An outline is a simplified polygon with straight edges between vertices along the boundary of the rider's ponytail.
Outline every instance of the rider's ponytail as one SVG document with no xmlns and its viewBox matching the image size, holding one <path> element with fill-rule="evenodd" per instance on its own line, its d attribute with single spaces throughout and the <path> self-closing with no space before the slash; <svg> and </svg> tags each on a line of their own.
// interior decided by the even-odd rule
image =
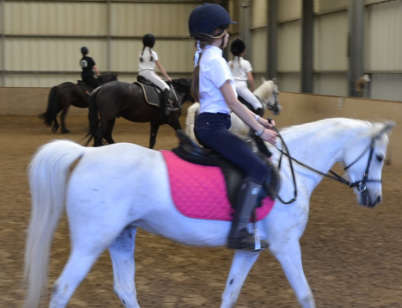
<svg viewBox="0 0 402 308">
<path fill-rule="evenodd" d="M 143 62 L 144 60 L 143 56 L 144 52 L 144 51 L 147 46 L 144 45 L 142 50 L 140 58 L 140 62 Z M 151 47 L 149 51 L 150 55 L 150 61 L 153 62 L 154 60 L 152 53 L 152 51 Z"/>
<path fill-rule="evenodd" d="M 191 93 L 195 101 L 199 102 L 199 80 L 200 64 L 201 58 L 203 54 L 202 49 L 209 43 L 205 41 L 199 41 L 199 47 L 201 51 L 199 54 L 197 63 L 193 71 L 192 78 Z"/>
</svg>

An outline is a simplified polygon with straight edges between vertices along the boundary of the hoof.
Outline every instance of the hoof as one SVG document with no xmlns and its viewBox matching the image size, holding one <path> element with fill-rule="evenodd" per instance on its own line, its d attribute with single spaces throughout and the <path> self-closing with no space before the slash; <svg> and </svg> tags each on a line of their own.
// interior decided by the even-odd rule
<svg viewBox="0 0 402 308">
<path fill-rule="evenodd" d="M 70 130 L 66 129 L 64 129 L 60 132 L 63 134 L 71 133 L 70 132 Z"/>
</svg>

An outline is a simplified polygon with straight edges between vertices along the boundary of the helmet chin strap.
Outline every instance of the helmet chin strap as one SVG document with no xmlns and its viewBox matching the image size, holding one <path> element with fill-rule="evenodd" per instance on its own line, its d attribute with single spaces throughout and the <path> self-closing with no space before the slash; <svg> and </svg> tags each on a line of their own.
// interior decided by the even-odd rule
<svg viewBox="0 0 402 308">
<path fill-rule="evenodd" d="M 223 50 L 225 41 L 226 34 L 227 35 L 229 34 L 224 30 L 223 29 L 222 33 L 219 34 L 215 36 L 211 36 L 212 39 L 221 39 L 221 41 L 219 47 L 219 48 Z"/>
</svg>

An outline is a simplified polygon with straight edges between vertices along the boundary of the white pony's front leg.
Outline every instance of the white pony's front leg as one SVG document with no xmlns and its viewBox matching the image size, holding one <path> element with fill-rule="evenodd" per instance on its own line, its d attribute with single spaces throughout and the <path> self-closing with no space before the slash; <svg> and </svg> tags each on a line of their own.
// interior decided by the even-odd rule
<svg viewBox="0 0 402 308">
<path fill-rule="evenodd" d="M 135 244 L 136 228 L 128 227 L 118 236 L 110 246 L 109 249 L 110 256 L 112 261 L 114 278 L 114 288 L 115 292 L 124 306 L 127 308 L 140 308 L 139 304 L 137 300 L 135 284 L 134 280 L 135 274 L 135 262 L 134 258 Z"/>
<path fill-rule="evenodd" d="M 280 246 L 272 245 L 270 247 L 271 251 L 279 261 L 292 288 L 302 308 L 316 308 L 315 303 L 313 295 L 306 278 L 303 269 L 302 265 L 301 250 L 299 241 L 295 239 L 292 239 L 284 245 L 278 245 Z"/>
<path fill-rule="evenodd" d="M 229 275 L 227 279 L 226 285 L 222 298 L 221 308 L 229 308 L 234 307 L 239 295 L 240 291 L 249 272 L 252 267 L 256 261 L 260 253 L 253 252 L 240 250 L 237 250 L 234 255 Z"/>
</svg>

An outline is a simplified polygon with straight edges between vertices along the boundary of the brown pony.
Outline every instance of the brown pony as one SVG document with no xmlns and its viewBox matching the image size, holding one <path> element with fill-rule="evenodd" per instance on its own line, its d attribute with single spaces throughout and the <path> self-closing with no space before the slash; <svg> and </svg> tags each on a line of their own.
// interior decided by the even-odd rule
<svg viewBox="0 0 402 308">
<path fill-rule="evenodd" d="M 65 119 L 70 106 L 71 105 L 81 108 L 88 108 L 89 104 L 89 93 L 92 89 L 82 82 L 77 84 L 70 82 L 65 82 L 51 88 L 48 98 L 48 103 L 46 112 L 40 115 L 44 122 L 47 126 L 52 126 L 52 131 L 57 132 L 59 125 L 57 118 L 58 114 L 61 112 L 60 118 L 61 128 L 61 133 L 69 133 L 70 131 L 66 128 Z M 117 79 L 117 73 L 106 72 L 101 74 L 97 79 L 99 84 L 100 85 Z"/>
<path fill-rule="evenodd" d="M 112 135 L 112 131 L 115 123 L 115 119 L 120 116 L 130 121 L 137 122 L 150 122 L 151 128 L 149 144 L 150 149 L 154 147 L 159 126 L 166 123 L 176 130 L 181 129 L 179 119 L 183 103 L 187 101 L 193 101 L 191 94 L 191 79 L 179 78 L 181 79 L 174 79 L 171 83 L 177 95 L 179 108 L 173 111 L 167 116 L 163 116 L 158 106 L 148 104 L 144 96 L 143 90 L 138 84 L 114 81 L 96 89 L 91 95 L 90 99 L 89 114 L 89 131 L 87 144 L 94 138 L 94 146 L 99 146 L 104 144 L 103 140 L 110 144 L 114 142 Z"/>
</svg>

